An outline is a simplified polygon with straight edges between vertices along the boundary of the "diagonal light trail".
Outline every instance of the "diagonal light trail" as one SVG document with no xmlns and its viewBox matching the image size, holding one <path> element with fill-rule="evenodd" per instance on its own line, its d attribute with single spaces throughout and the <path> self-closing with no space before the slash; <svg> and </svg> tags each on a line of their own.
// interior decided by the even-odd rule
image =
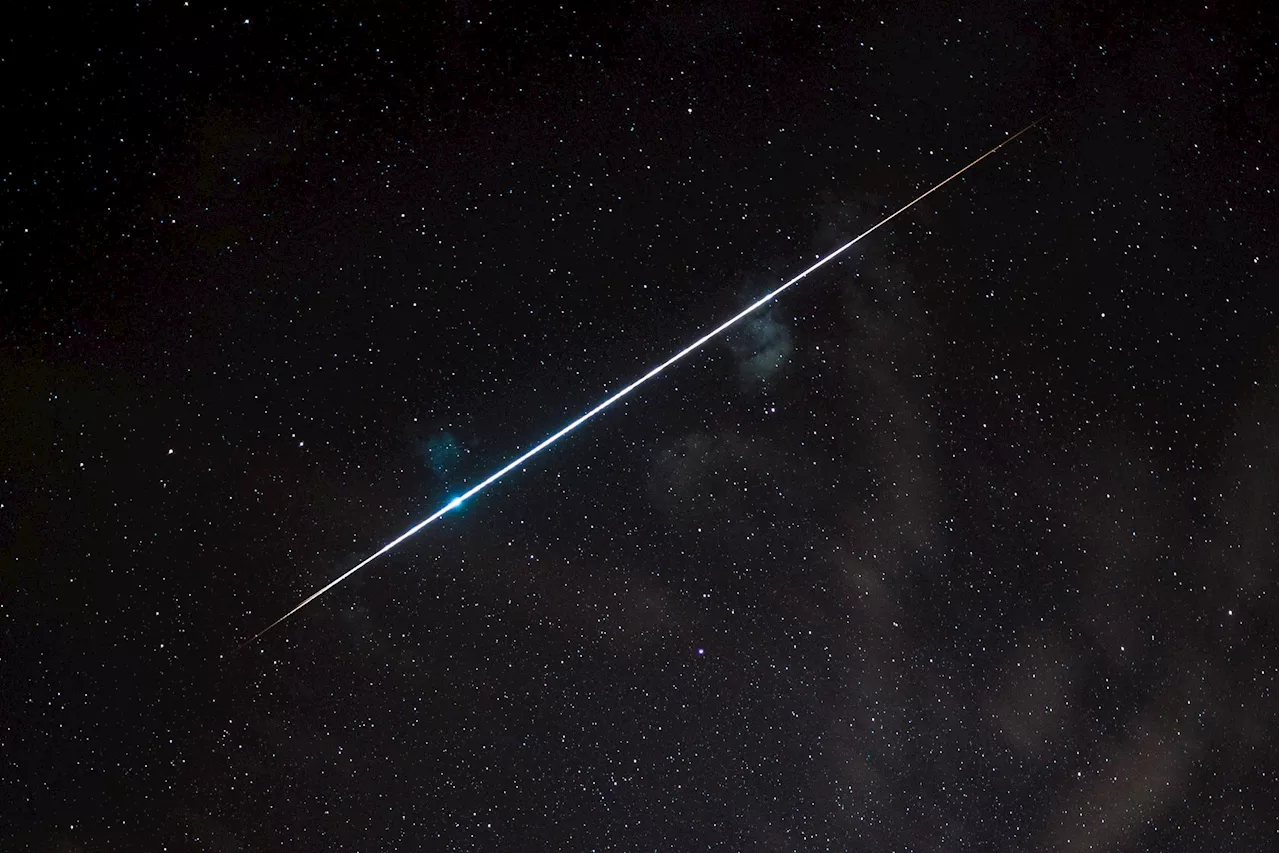
<svg viewBox="0 0 1280 853">
<path fill-rule="evenodd" d="M 866 230 L 822 258 L 646 373 L 638 379 L 614 393 L 582 415 L 450 501 L 445 505 L 313 593 L 292 609 L 242 644 L 236 651 L 248 646 L 372 562 L 392 550 L 417 533 L 578 428 L 678 362 L 776 298 L 812 273 L 838 257 L 860 241 L 949 183 L 1040 123 L 1044 119 L 1038 119 L 1020 130 L 937 184 L 925 191 Z"/>
</svg>

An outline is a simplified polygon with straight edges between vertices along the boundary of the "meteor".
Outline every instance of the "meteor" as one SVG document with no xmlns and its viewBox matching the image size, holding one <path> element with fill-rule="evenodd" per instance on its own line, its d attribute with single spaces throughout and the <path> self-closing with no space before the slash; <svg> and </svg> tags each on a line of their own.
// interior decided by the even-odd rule
<svg viewBox="0 0 1280 853">
<path fill-rule="evenodd" d="M 354 574 L 450 512 L 459 508 L 469 499 L 487 488 L 646 383 L 772 301 L 809 275 L 838 257 L 859 242 L 1039 124 L 1044 119 L 1038 119 L 1017 132 L 825 256 L 650 370 L 642 376 L 614 393 L 585 413 L 448 502 L 442 507 L 307 597 L 292 609 L 240 645 L 238 651 L 250 645 Z"/>
</svg>

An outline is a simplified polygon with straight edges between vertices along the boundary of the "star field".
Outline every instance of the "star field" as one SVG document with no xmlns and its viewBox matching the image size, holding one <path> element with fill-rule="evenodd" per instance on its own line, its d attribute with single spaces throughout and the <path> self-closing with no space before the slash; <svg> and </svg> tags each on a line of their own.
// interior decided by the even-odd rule
<svg viewBox="0 0 1280 853">
<path fill-rule="evenodd" d="M 35 11 L 0 63 L 10 150 L 0 172 L 0 842 L 4 850 L 725 850 L 1270 850 L 1276 823 L 1276 18 L 1255 6 L 748 4 L 219 6 L 193 1 Z M 1030 121 L 1043 123 L 780 297 L 777 302 L 470 499 L 449 501 L 646 371 Z M 400 533 L 447 504 L 441 519 L 238 654 L 236 646 Z"/>
</svg>

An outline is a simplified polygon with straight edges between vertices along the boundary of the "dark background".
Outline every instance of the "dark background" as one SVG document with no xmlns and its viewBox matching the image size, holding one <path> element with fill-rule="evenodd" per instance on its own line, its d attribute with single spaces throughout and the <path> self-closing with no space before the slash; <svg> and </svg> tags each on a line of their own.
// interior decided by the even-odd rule
<svg viewBox="0 0 1280 853">
<path fill-rule="evenodd" d="M 198 1 L 26 9 L 4 35 L 0 354 L 0 848 L 7 850 L 1274 850 L 1276 790 L 1276 17 L 1269 4 L 949 4 L 598 3 L 587 6 L 359 3 L 221 6 Z M 444 501 L 1010 133 L 1041 116 L 1045 122 L 736 329 L 236 655 L 235 646 Z"/>
</svg>

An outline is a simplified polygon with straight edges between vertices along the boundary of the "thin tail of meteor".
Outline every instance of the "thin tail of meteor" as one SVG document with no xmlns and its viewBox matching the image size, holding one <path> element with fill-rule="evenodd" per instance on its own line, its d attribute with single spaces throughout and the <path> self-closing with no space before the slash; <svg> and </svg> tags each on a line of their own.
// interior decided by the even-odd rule
<svg viewBox="0 0 1280 853">
<path fill-rule="evenodd" d="M 769 303 L 812 273 L 838 257 L 859 242 L 1039 124 L 1043 118 L 1028 125 L 882 219 L 872 226 L 816 262 L 646 373 L 638 379 L 614 393 L 581 416 L 450 501 L 445 505 L 310 595 L 289 611 L 239 646 L 237 652 L 250 645 L 351 576 L 463 503 L 637 389 L 736 324 Z"/>
</svg>

